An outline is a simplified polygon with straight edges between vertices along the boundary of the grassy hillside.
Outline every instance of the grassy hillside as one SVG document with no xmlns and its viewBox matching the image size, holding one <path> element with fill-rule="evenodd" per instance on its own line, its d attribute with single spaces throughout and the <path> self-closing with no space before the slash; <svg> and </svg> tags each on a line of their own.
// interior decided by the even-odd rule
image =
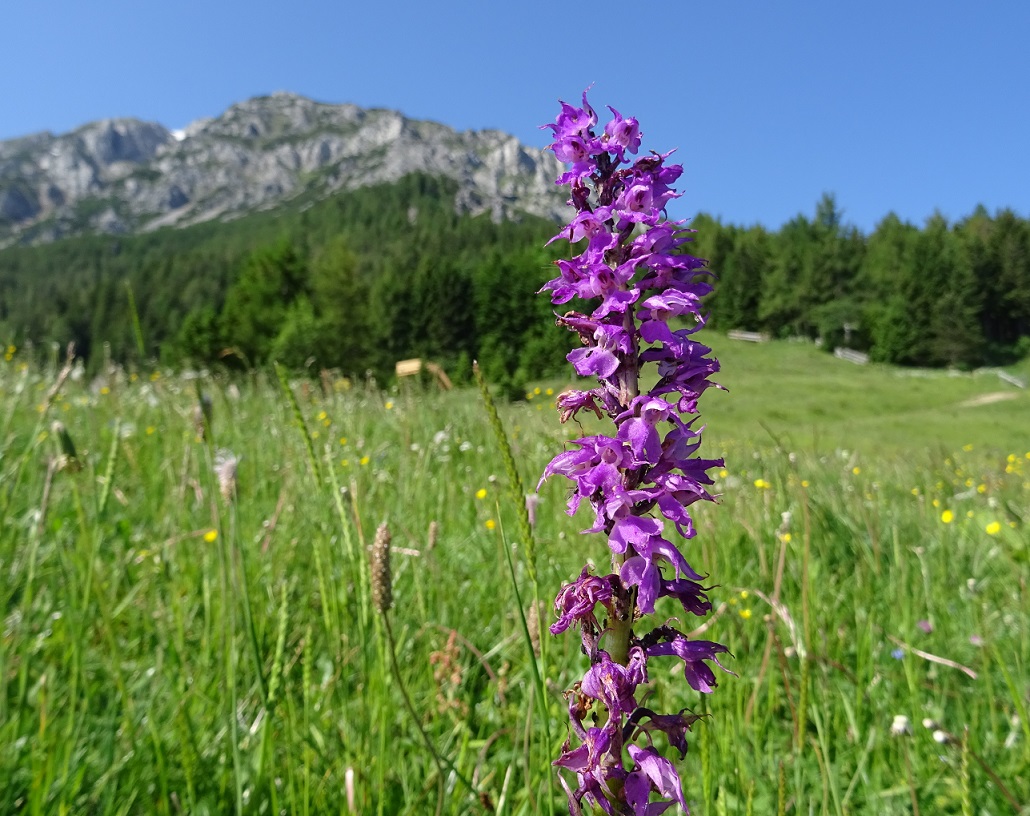
<svg viewBox="0 0 1030 816">
<path fill-rule="evenodd" d="M 724 368 L 720 380 L 729 391 L 711 393 L 705 408 L 714 437 L 740 441 L 778 438 L 787 449 L 824 451 L 839 446 L 872 454 L 879 450 L 894 452 L 924 449 L 952 450 L 967 444 L 1004 450 L 1014 442 L 1020 427 L 1030 434 L 1030 390 L 1021 390 L 1001 380 L 994 371 L 962 372 L 873 365 L 861 366 L 835 358 L 809 344 L 779 342 L 756 345 L 715 336 L 708 339 Z"/>
<path fill-rule="evenodd" d="M 1001 380 L 994 368 L 971 372 L 907 368 L 876 364 L 860 365 L 838 359 L 809 343 L 777 341 L 758 344 L 727 339 L 725 335 L 710 332 L 699 335 L 700 341 L 712 347 L 723 368 L 716 379 L 726 390 L 708 390 L 701 407 L 710 445 L 727 449 L 736 446 L 781 447 L 787 451 L 825 453 L 840 449 L 856 450 L 868 455 L 953 451 L 967 445 L 1005 452 L 1018 440 L 1030 436 L 1030 389 L 1020 389 Z M 1004 370 L 1030 383 L 1030 360 Z M 559 390 L 570 383 L 548 382 L 544 386 Z"/>
</svg>

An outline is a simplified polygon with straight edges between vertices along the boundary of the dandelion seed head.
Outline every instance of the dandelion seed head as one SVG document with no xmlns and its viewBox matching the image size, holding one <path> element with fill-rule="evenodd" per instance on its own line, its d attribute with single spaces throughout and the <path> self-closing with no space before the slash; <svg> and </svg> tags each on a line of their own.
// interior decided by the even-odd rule
<svg viewBox="0 0 1030 816">
<path fill-rule="evenodd" d="M 912 735 L 912 726 L 908 717 L 902 714 L 894 716 L 890 729 L 890 734 L 894 736 Z"/>
</svg>

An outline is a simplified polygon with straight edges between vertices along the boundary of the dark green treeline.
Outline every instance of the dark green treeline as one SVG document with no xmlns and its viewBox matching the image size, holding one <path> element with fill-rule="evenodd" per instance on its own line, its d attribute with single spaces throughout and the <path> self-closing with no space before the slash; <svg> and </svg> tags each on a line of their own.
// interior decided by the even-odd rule
<svg viewBox="0 0 1030 816">
<path fill-rule="evenodd" d="M 493 382 L 512 387 L 553 367 L 568 350 L 569 339 L 555 329 L 549 300 L 534 293 L 550 276 L 557 250 L 544 247 L 555 231 L 555 224 L 534 218 L 496 224 L 487 217 L 464 217 L 454 213 L 455 185 L 448 181 L 414 174 L 394 184 L 358 190 L 303 207 L 287 208 L 230 221 L 130 236 L 89 236 L 0 251 L 0 340 L 21 345 L 30 340 L 38 348 L 74 340 L 77 352 L 98 366 L 106 343 L 114 360 L 134 362 L 158 359 L 170 365 L 260 366 L 276 360 L 297 370 L 337 369 L 350 377 L 390 377 L 397 360 L 418 356 L 438 363 L 458 382 L 471 376 L 471 361 L 477 358 Z M 130 293 L 139 317 L 140 333 L 133 328 Z"/>
<path fill-rule="evenodd" d="M 690 224 L 698 232 L 694 249 L 719 275 L 709 302 L 712 327 L 768 332 L 771 336 L 821 338 L 827 350 L 840 346 L 868 352 L 874 360 L 905 365 L 968 367 L 1011 362 L 1030 354 L 1030 223 L 1006 209 L 991 216 L 982 207 L 954 225 L 936 214 L 920 229 L 888 214 L 868 237 L 844 223 L 832 196 L 824 196 L 817 206 L 814 220 L 800 215 L 774 233 L 759 227 L 724 226 L 702 214 Z"/>
<path fill-rule="evenodd" d="M 114 359 L 129 362 L 158 359 L 169 365 L 255 366 L 278 360 L 295 369 L 335 368 L 348 375 L 388 377 L 398 359 L 421 357 L 438 362 L 459 381 L 467 377 L 472 359 L 479 359 L 490 379 L 511 386 L 561 369 L 570 338 L 553 327 L 552 306 L 536 289 L 553 275 L 551 261 L 569 248 L 561 242 L 545 247 L 556 226 L 529 216 L 517 224 L 455 215 L 453 183 L 415 174 L 391 185 L 349 192 L 324 201 L 242 218 L 132 236 L 89 236 L 0 251 L 0 340 L 21 345 L 75 342 L 78 351 L 96 366 L 105 343 Z M 818 203 L 814 220 L 800 215 L 777 231 L 724 225 L 703 214 L 690 224 L 698 233 L 690 251 L 707 258 L 717 275 L 708 305 L 712 327 L 823 339 L 826 348 L 846 345 L 882 361 L 911 365 L 964 367 L 1008 362 L 1030 353 L 1030 223 L 1007 210 L 991 215 L 981 209 L 954 225 L 935 215 L 920 229 L 889 214 L 868 237 L 844 224 L 832 196 Z M 130 301 L 136 305 L 140 332 L 134 329 Z"/>
</svg>

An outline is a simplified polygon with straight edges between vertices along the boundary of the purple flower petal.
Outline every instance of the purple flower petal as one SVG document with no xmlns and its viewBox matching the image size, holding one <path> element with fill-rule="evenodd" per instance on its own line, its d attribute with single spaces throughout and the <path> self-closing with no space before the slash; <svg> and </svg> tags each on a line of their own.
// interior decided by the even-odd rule
<svg viewBox="0 0 1030 816">
<path fill-rule="evenodd" d="M 687 811 L 687 806 L 683 795 L 681 783 L 679 776 L 671 762 L 658 754 L 651 748 L 643 748 L 629 743 L 625 748 L 637 767 L 630 774 L 637 772 L 643 774 L 660 794 L 676 801 Z"/>
</svg>

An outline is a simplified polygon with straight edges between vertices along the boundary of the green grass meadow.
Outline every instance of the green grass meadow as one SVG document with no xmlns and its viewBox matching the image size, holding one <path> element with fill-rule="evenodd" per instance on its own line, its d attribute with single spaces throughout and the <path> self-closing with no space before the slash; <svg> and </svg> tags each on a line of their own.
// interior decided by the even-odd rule
<svg viewBox="0 0 1030 816">
<path fill-rule="evenodd" d="M 558 479 L 541 488 L 531 550 L 523 538 L 505 464 L 478 391 L 293 380 L 287 392 L 273 373 L 236 379 L 143 372 L 90 382 L 27 364 L 9 348 L 0 381 L 0 814 L 291 814 L 568 813 L 550 764 L 567 735 L 565 692 L 587 669 L 575 633 L 541 639 L 538 659 L 526 631 L 553 618 L 549 601 L 589 558 L 601 570 L 609 564 L 603 539 L 578 533 L 589 521 L 564 515 L 567 485 Z M 704 456 L 727 458 L 717 475 L 720 503 L 695 508 L 698 535 L 683 548 L 694 567 L 711 576 L 714 615 L 680 623 L 730 647 L 718 690 L 701 700 L 674 666 L 652 661 L 649 708 L 703 712 L 680 770 L 691 812 L 702 814 L 998 814 L 1030 812 L 1030 588 L 1030 396 L 989 373 L 916 372 L 842 362 L 801 343 L 742 344 L 713 336 L 726 390 L 703 398 Z M 527 401 L 498 407 L 527 491 L 566 439 L 592 429 L 558 425 L 552 396 L 568 382 L 533 382 Z M 393 531 L 393 603 L 388 632 L 372 606 L 367 551 L 382 521 Z M 235 486 L 223 497 L 215 467 L 222 449 L 239 457 Z M 210 422 L 196 424 L 199 394 L 211 398 Z M 53 421 L 63 423 L 77 451 L 63 449 Z M 910 733 L 891 734 L 899 714 L 911 723 Z"/>
</svg>

